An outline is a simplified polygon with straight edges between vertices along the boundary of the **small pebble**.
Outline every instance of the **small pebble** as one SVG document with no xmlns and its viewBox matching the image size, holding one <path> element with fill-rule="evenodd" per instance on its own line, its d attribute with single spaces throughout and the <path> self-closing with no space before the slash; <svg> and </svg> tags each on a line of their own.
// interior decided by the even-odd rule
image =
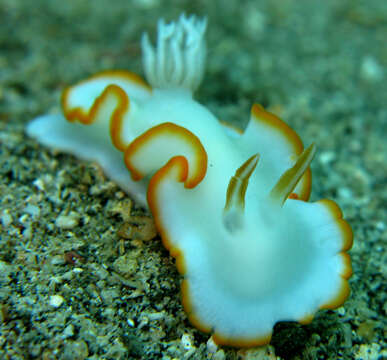
<svg viewBox="0 0 387 360">
<path fill-rule="evenodd" d="M 366 56 L 363 60 L 361 66 L 361 75 L 365 80 L 370 81 L 377 81 L 382 79 L 383 77 L 383 70 L 382 66 L 378 63 L 376 59 L 370 56 Z"/>
<path fill-rule="evenodd" d="M 51 258 L 51 264 L 54 265 L 61 265 L 65 264 L 65 262 L 64 257 L 60 255 L 56 255 Z"/>
<path fill-rule="evenodd" d="M 383 358 L 383 350 L 381 353 L 380 349 L 380 345 L 376 343 L 373 343 L 369 344 L 364 344 L 360 345 L 359 350 L 355 354 L 354 358 L 357 360 L 378 360 Z M 384 355 L 387 355 L 385 351 Z"/>
<path fill-rule="evenodd" d="M 38 217 L 40 214 L 40 208 L 38 206 L 30 204 L 29 204 L 25 207 L 24 211 L 33 217 Z"/>
<path fill-rule="evenodd" d="M 350 188 L 342 187 L 338 189 L 338 194 L 340 198 L 344 198 L 348 199 L 353 198 L 353 194 Z"/>
<path fill-rule="evenodd" d="M 222 350 L 218 350 L 215 354 L 214 353 L 213 360 L 225 360 L 226 358 L 225 352 L 221 349 Z"/>
<path fill-rule="evenodd" d="M 51 295 L 49 301 L 49 305 L 55 308 L 59 308 L 63 303 L 64 302 L 64 298 L 62 296 L 58 295 Z"/>
<path fill-rule="evenodd" d="M 331 163 L 336 157 L 335 153 L 330 151 L 326 151 L 320 154 L 322 155 L 319 156 L 319 160 L 321 164 L 325 165 Z"/>
<path fill-rule="evenodd" d="M 257 347 L 258 348 L 244 349 L 237 351 L 238 359 L 243 360 L 276 360 L 275 352 L 273 347 L 269 345 L 265 345 L 267 346 Z"/>
<path fill-rule="evenodd" d="M 85 341 L 81 340 L 77 341 L 69 341 L 65 343 L 63 355 L 62 359 L 69 360 L 83 360 L 87 358 L 89 354 L 88 347 L 88 346 Z"/>
<path fill-rule="evenodd" d="M 22 234 L 23 238 L 28 240 L 32 238 L 33 234 L 33 230 L 31 226 L 29 224 L 22 232 Z"/>
<path fill-rule="evenodd" d="M 79 215 L 73 212 L 68 215 L 62 215 L 58 216 L 55 222 L 55 225 L 60 228 L 63 229 L 71 229 L 78 225 L 79 223 Z"/>
<path fill-rule="evenodd" d="M 1 221 L 2 225 L 6 228 L 7 227 L 12 223 L 13 219 L 11 214 L 10 214 L 8 209 L 3 211 L 1 217 Z"/>
<path fill-rule="evenodd" d="M 217 349 L 218 351 L 218 347 L 217 345 L 213 340 L 212 335 L 207 342 L 207 351 L 210 353 L 216 353 Z"/>
<path fill-rule="evenodd" d="M 74 326 L 73 324 L 69 324 L 64 330 L 62 334 L 62 337 L 65 338 L 72 337 L 74 334 Z"/>
<path fill-rule="evenodd" d="M 43 180 L 41 179 L 37 179 L 33 181 L 33 184 L 38 190 L 43 191 L 45 190 L 45 184 Z"/>
<path fill-rule="evenodd" d="M 190 350 L 194 348 L 192 336 L 189 334 L 183 334 L 181 339 L 181 343 L 182 345 L 185 350 Z"/>
<path fill-rule="evenodd" d="M 342 306 L 337 309 L 337 313 L 341 316 L 344 316 L 346 312 L 344 307 Z"/>
</svg>

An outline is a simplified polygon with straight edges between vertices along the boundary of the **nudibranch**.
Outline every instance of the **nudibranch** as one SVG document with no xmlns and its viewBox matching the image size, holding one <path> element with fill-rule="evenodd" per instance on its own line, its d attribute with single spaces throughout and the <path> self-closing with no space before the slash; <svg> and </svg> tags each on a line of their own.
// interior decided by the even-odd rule
<svg viewBox="0 0 387 360">
<path fill-rule="evenodd" d="M 252 106 L 250 122 L 244 132 L 223 124 L 205 107 L 192 98 L 203 77 L 206 51 L 204 37 L 207 20 L 183 15 L 177 21 L 167 24 L 159 20 L 156 46 L 152 45 L 146 33 L 142 39 L 143 63 L 147 82 L 129 71 L 104 71 L 66 89 L 62 96 L 62 114 L 43 115 L 28 124 L 27 132 L 41 143 L 98 163 L 109 177 L 142 205 L 149 206 L 164 245 L 176 259 L 177 268 L 182 275 L 182 302 L 190 322 L 200 330 L 210 333 L 217 344 L 241 347 L 256 346 L 270 342 L 274 324 L 281 321 L 310 322 L 318 309 L 333 309 L 341 305 L 349 294 L 348 280 L 351 275 L 351 262 L 347 252 L 352 246 L 352 231 L 338 206 L 331 200 L 308 202 L 311 185 L 311 172 L 309 166 L 316 150 L 313 144 L 305 149 L 298 135 L 280 119 L 257 104 Z"/>
</svg>

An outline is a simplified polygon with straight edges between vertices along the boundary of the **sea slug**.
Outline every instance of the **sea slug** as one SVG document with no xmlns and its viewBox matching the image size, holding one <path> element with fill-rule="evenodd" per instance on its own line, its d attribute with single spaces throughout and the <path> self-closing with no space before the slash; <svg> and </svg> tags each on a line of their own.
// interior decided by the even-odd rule
<svg viewBox="0 0 387 360">
<path fill-rule="evenodd" d="M 45 115 L 33 120 L 27 127 L 27 133 L 43 144 L 99 163 L 107 175 L 143 206 L 149 206 L 164 245 L 176 259 L 177 268 L 184 277 L 182 284 L 183 306 L 191 323 L 202 331 L 211 333 L 215 343 L 240 347 L 261 345 L 270 341 L 274 324 L 280 321 L 310 322 L 318 309 L 336 308 L 342 304 L 349 294 L 348 280 L 352 271 L 348 251 L 352 245 L 352 231 L 336 204 L 328 199 L 308 203 L 311 184 L 310 164 L 315 152 L 313 143 L 305 150 L 298 135 L 280 119 L 257 104 L 252 106 L 250 122 L 244 132 L 223 124 L 205 107 L 192 98 L 204 74 L 206 49 L 204 38 L 207 20 L 182 15 L 177 21 L 167 24 L 159 21 L 156 47 L 152 46 L 147 34 L 142 39 L 143 60 L 147 83 L 138 76 L 127 71 L 105 71 L 65 89 L 62 96 L 62 114 Z"/>
</svg>

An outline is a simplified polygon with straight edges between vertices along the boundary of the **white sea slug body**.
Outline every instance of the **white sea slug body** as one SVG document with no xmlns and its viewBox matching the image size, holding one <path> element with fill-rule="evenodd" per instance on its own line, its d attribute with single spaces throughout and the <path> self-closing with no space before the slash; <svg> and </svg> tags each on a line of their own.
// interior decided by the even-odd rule
<svg viewBox="0 0 387 360">
<path fill-rule="evenodd" d="M 42 143 L 99 163 L 107 175 L 144 206 L 149 206 L 164 244 L 175 258 L 179 271 L 185 276 L 182 284 L 183 304 L 191 323 L 205 332 L 211 332 L 215 343 L 236 346 L 253 346 L 269 342 L 274 324 L 279 321 L 311 322 L 314 312 L 322 308 L 334 308 L 342 304 L 349 293 L 348 278 L 352 275 L 348 251 L 352 245 L 352 232 L 337 205 L 331 200 L 307 202 L 310 193 L 311 177 L 309 166 L 315 151 L 314 144 L 304 150 L 299 136 L 281 120 L 258 105 L 253 105 L 248 127 L 242 132 L 221 124 L 211 112 L 193 99 L 192 93 L 199 85 L 204 72 L 205 54 L 204 34 L 207 21 L 182 15 L 177 22 L 165 24 L 160 20 L 156 49 L 145 34 L 142 41 L 144 68 L 149 85 L 136 75 L 125 71 L 104 71 L 65 90 L 62 97 L 63 114 L 41 116 L 28 125 L 27 132 Z"/>
</svg>

